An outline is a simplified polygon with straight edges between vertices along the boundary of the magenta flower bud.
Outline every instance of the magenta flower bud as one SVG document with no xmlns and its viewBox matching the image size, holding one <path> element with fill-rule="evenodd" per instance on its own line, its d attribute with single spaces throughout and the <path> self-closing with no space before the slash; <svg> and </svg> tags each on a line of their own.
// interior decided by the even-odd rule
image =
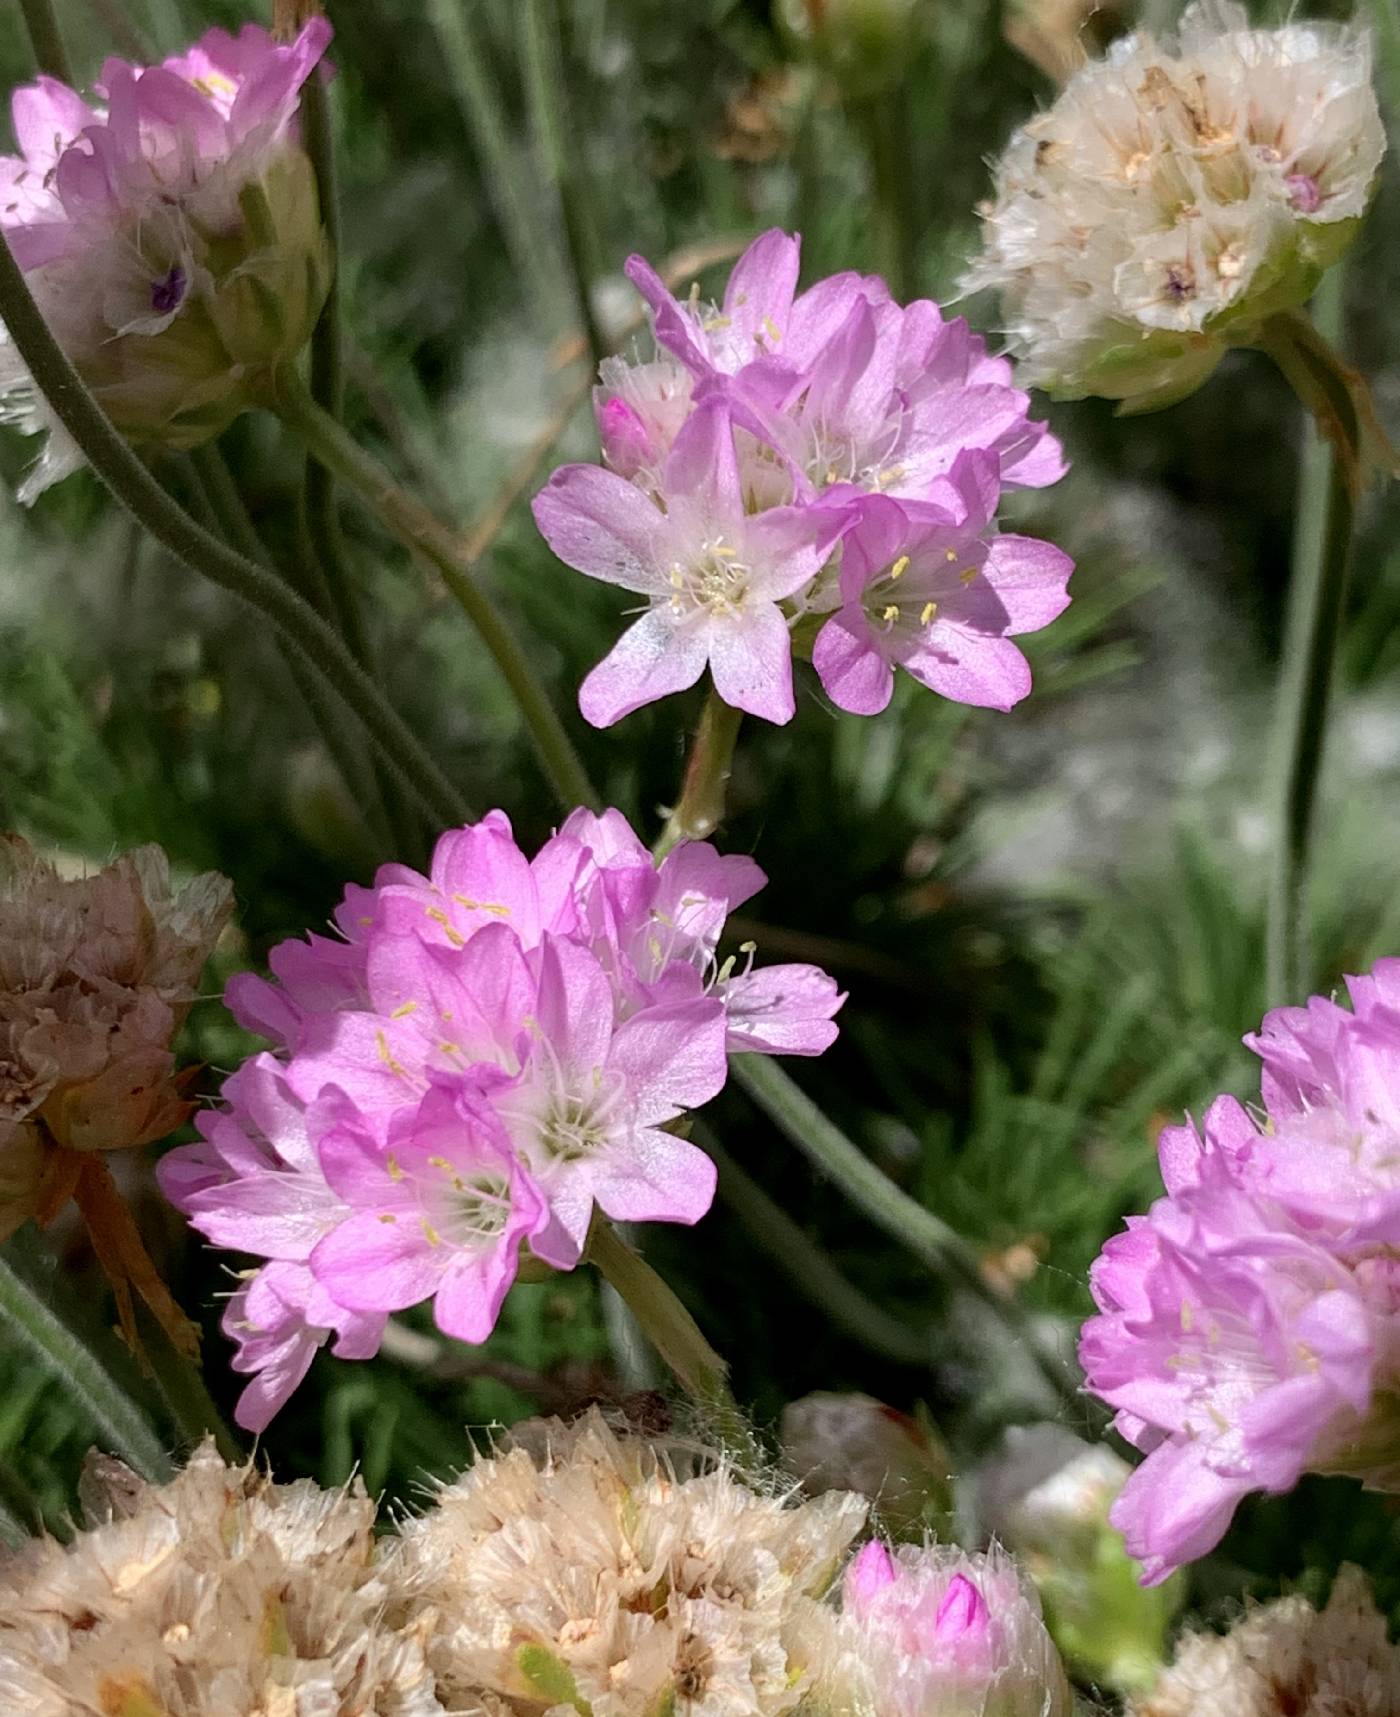
<svg viewBox="0 0 1400 1717">
<path fill-rule="evenodd" d="M 595 397 L 594 407 L 601 448 L 607 464 L 621 476 L 630 479 L 657 460 L 658 450 L 639 413 L 619 397 Z"/>
<path fill-rule="evenodd" d="M 950 1545 L 902 1546 L 892 1551 L 875 1541 L 865 1546 L 849 1565 L 842 1585 L 842 1610 L 826 1660 L 815 1677 L 813 1711 L 832 1717 L 1065 1717 L 1071 1706 L 1063 1667 L 1043 1623 L 1036 1599 L 1009 1558 L 999 1551 L 969 1555 Z"/>
</svg>

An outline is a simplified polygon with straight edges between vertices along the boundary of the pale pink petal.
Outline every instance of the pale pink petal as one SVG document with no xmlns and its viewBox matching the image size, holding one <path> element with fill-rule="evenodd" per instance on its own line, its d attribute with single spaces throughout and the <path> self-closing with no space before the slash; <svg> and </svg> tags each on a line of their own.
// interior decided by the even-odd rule
<svg viewBox="0 0 1400 1717">
<path fill-rule="evenodd" d="M 992 539 L 982 571 L 1008 614 L 1007 632 L 1017 634 L 1038 630 L 1056 618 L 1070 603 L 1067 584 L 1075 563 L 1052 544 L 1028 537 L 1009 534 Z"/>
<path fill-rule="evenodd" d="M 668 521 L 648 497 L 619 474 L 592 465 L 574 464 L 558 468 L 531 504 L 536 523 L 552 550 L 565 564 L 593 578 L 639 593 L 656 594 L 667 591 L 666 572 L 670 562 Z"/>
<path fill-rule="evenodd" d="M 309 1261 L 316 1278 L 338 1303 L 353 1311 L 398 1311 L 419 1303 L 434 1294 L 449 1258 L 444 1247 L 431 1244 L 422 1224 L 403 1217 L 383 1222 L 377 1213 L 365 1212 L 347 1218 L 317 1245 Z"/>
<path fill-rule="evenodd" d="M 774 603 L 751 598 L 742 616 L 715 622 L 710 631 L 709 662 L 717 693 L 729 705 L 780 725 L 788 722 L 795 713 L 790 634 L 782 613 Z"/>
<path fill-rule="evenodd" d="M 639 618 L 621 637 L 611 653 L 588 674 L 580 687 L 579 704 L 584 717 L 595 727 L 607 727 L 646 704 L 694 685 L 704 671 L 709 656 L 705 634 L 699 627 L 672 624 L 663 609 L 653 609 Z"/>
<path fill-rule="evenodd" d="M 886 708 L 892 695 L 894 674 L 890 664 L 875 646 L 863 610 L 852 605 L 829 618 L 815 640 L 812 661 L 824 688 L 836 706 L 855 714 L 874 715 Z"/>
<path fill-rule="evenodd" d="M 934 623 L 928 641 L 900 660 L 903 667 L 917 680 L 950 700 L 978 707 L 1008 710 L 1031 691 L 1031 673 L 1025 657 L 1011 640 Z"/>
</svg>

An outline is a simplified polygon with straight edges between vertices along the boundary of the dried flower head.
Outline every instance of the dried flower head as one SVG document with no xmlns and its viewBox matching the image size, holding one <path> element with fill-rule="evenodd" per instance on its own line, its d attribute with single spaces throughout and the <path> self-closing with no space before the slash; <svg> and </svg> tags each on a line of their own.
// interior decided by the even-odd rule
<svg viewBox="0 0 1400 1717">
<path fill-rule="evenodd" d="M 1016 133 L 996 169 L 996 195 L 985 213 L 985 243 L 967 284 L 999 291 L 1011 349 L 1022 358 L 1022 379 L 1067 398 L 1096 394 L 1150 408 L 1183 396 L 1205 379 L 1229 344 L 1250 343 L 1267 315 L 1301 304 L 1353 237 L 1375 183 L 1386 140 L 1371 83 L 1370 39 L 1361 28 L 1307 22 L 1272 30 L 1249 28 L 1244 9 L 1225 0 L 1202 0 L 1188 9 L 1175 42 L 1135 34 L 1077 73 L 1054 104 Z"/>
<path fill-rule="evenodd" d="M 66 878 L 16 836 L 0 840 L 0 1241 L 31 1218 L 48 1224 L 73 1197 L 86 1219 L 99 1260 L 112 1280 L 124 1326 L 131 1333 L 131 1291 L 139 1292 L 178 1341 L 189 1333 L 153 1268 L 103 1159 L 103 1152 L 150 1143 L 169 1134 L 191 1114 L 187 1073 L 177 1072 L 171 1044 L 194 996 L 199 973 L 232 907 L 231 885 L 210 872 L 173 892 L 166 855 L 156 846 L 130 852 L 94 875 Z"/>
<path fill-rule="evenodd" d="M 639 1717 L 682 1709 L 696 1717 L 766 1716 L 795 1710 L 804 1695 L 814 1646 L 810 1600 L 825 1590 L 866 1513 L 864 1499 L 837 1494 L 806 1502 L 749 1488 L 721 1460 L 686 1476 L 653 1443 L 614 1434 L 596 1411 L 572 1427 L 552 1423 L 538 1459 L 519 1446 L 483 1459 L 442 1493 L 431 1512 L 403 1528 L 396 1579 L 408 1595 L 409 1618 L 421 1627 L 445 1707 L 535 1713 L 545 1706 L 609 1717 Z"/>
<path fill-rule="evenodd" d="M 215 28 L 185 53 L 146 68 L 110 58 L 102 67 L 94 104 L 50 76 L 15 91 L 11 108 L 19 154 L 0 157 L 0 227 L 60 343 L 123 434 L 141 444 L 188 449 L 211 437 L 251 403 L 270 365 L 295 359 L 319 314 L 329 275 L 313 172 L 295 137 L 299 92 L 326 50 L 331 27 L 316 17 L 289 43 L 275 42 L 261 26 L 246 24 L 237 37 Z M 0 342 L 0 392 L 8 419 L 54 436 L 20 493 L 26 501 L 80 463 L 71 441 L 53 434 L 52 418 L 12 347 Z"/>
<path fill-rule="evenodd" d="M 1344 1717 L 1389 1717 L 1400 1708 L 1400 1648 L 1389 1642 L 1385 1617 L 1374 1604 L 1365 1576 L 1356 1567 L 1342 1567 L 1326 1606 L 1319 1612 L 1298 1595 L 1252 1610 L 1224 1637 L 1208 1633 L 1189 1634 L 1178 1646 L 1173 1664 L 1163 1672 L 1154 1690 L 1130 1706 L 1131 1717 Z"/>
<path fill-rule="evenodd" d="M 118 1464 L 88 1511 L 98 1519 L 66 1546 L 42 1539 L 0 1561 L 0 1708 L 41 1717 L 231 1717 L 232 1712 L 291 1717 L 431 1717 L 442 1711 L 415 1638 L 394 1632 L 384 1622 L 385 1592 L 376 1568 L 373 1506 L 361 1487 L 326 1493 L 307 1480 L 279 1487 L 249 1468 L 228 1468 L 207 1443 L 169 1485 L 147 1486 Z"/>
</svg>

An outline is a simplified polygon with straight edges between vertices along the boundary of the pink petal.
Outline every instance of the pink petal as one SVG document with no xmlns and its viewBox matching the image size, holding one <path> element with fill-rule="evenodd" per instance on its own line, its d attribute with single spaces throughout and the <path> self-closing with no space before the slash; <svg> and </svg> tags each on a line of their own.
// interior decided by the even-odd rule
<svg viewBox="0 0 1400 1717">
<path fill-rule="evenodd" d="M 700 628 L 672 625 L 662 609 L 654 609 L 643 615 L 624 633 L 608 656 L 591 671 L 580 686 L 579 705 L 584 717 L 595 727 L 606 728 L 646 704 L 694 685 L 704 671 L 708 657 L 707 643 Z"/>
<path fill-rule="evenodd" d="M 316 1246 L 309 1263 L 317 1279 L 338 1303 L 353 1311 L 397 1311 L 419 1303 L 433 1295 L 453 1254 L 444 1245 L 431 1243 L 422 1223 L 409 1218 L 381 1221 L 377 1213 L 365 1212 L 349 1217 Z"/>
<path fill-rule="evenodd" d="M 434 1304 L 434 1318 L 438 1328 L 445 1334 L 459 1340 L 478 1344 L 485 1341 L 495 1327 L 504 1299 L 515 1279 L 517 1268 L 517 1251 L 515 1243 L 497 1245 L 477 1258 L 458 1257 L 448 1269 L 436 1293 Z"/>
<path fill-rule="evenodd" d="M 838 707 L 859 715 L 876 715 L 888 706 L 893 690 L 893 668 L 873 643 L 868 623 L 861 609 L 853 605 L 832 616 L 819 633 L 813 647 L 813 664 L 828 695 Z"/>
<path fill-rule="evenodd" d="M 660 1130 L 642 1129 L 635 1134 L 627 1151 L 613 1153 L 594 1177 L 593 1195 L 604 1212 L 618 1221 L 662 1221 L 691 1224 L 700 1220 L 712 1207 L 717 1177 L 712 1160 L 699 1148 Z"/>
<path fill-rule="evenodd" d="M 770 322 L 780 335 L 776 349 L 781 352 L 781 335 L 787 324 L 800 267 L 800 239 L 772 228 L 753 241 L 734 265 L 724 296 L 723 313 L 732 325 L 726 337 L 735 345 L 759 339 L 772 348 L 775 341 L 763 324 Z"/>
<path fill-rule="evenodd" d="M 728 398 L 720 393 L 701 399 L 679 432 L 666 461 L 663 484 L 669 509 L 677 527 L 700 538 L 727 536 L 732 543 L 742 527 L 744 506 Z"/>
<path fill-rule="evenodd" d="M 1070 599 L 1066 586 L 1075 563 L 1054 545 L 1030 537 L 1008 534 L 995 537 L 990 544 L 983 572 L 1009 616 L 1008 632 L 1014 634 L 1030 632 L 1050 623 L 1068 606 Z"/>
<path fill-rule="evenodd" d="M 710 631 L 709 662 L 717 693 L 727 704 L 780 725 L 790 721 L 795 713 L 790 634 L 782 612 L 771 602 L 750 598 L 744 612 L 736 618 L 716 621 Z"/>
<path fill-rule="evenodd" d="M 813 1055 L 824 1053 L 839 1033 L 832 1019 L 846 999 L 831 976 L 813 964 L 781 964 L 759 968 L 731 979 L 724 990 L 729 1051 Z"/>
<path fill-rule="evenodd" d="M 900 661 L 902 666 L 920 682 L 953 701 L 975 706 L 1009 710 L 1031 690 L 1030 668 L 1024 656 L 1011 640 L 963 631 L 934 622 L 931 641 Z"/>
<path fill-rule="evenodd" d="M 671 558 L 667 551 L 669 529 L 666 518 L 642 492 L 618 474 L 593 465 L 575 464 L 558 468 L 531 504 L 536 523 L 554 553 L 567 565 L 591 577 L 639 593 L 659 594 L 668 590 L 665 570 Z"/>
<path fill-rule="evenodd" d="M 608 1059 L 609 1069 L 625 1073 L 640 1122 L 654 1125 L 710 1100 L 724 1085 L 727 1075 L 723 1006 L 712 998 L 650 1008 L 624 1022 L 615 1033 Z"/>
</svg>

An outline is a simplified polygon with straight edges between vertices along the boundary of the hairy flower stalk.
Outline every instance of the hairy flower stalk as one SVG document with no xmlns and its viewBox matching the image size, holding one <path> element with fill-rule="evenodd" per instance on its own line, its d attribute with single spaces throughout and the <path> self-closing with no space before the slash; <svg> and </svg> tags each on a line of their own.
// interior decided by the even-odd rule
<svg viewBox="0 0 1400 1717">
<path fill-rule="evenodd" d="M 314 1712 L 329 1717 L 436 1717 L 442 1710 L 417 1639 L 385 1621 L 386 1587 L 376 1567 L 373 1505 L 358 1482 L 346 1491 L 321 1491 L 308 1480 L 281 1487 L 249 1468 L 229 1468 L 206 1443 L 169 1485 L 147 1485 L 119 1463 L 93 1456 L 83 1485 L 90 1524 L 67 1545 L 41 1539 L 0 1560 L 0 1703 L 36 1717 L 71 1717 L 78 1711 L 109 1717 L 230 1717 L 234 1711 L 291 1717 Z"/>
<path fill-rule="evenodd" d="M 1307 1471 L 1349 1475 L 1388 1493 L 1400 1488 L 1400 1349 L 1396 1337 L 1400 1282 L 1400 961 L 1386 960 L 1368 976 L 1348 979 L 1353 1011 L 1322 998 L 1271 1013 L 1249 1043 L 1263 1061 L 1262 1116 L 1258 1121 L 1232 1097 L 1218 1098 L 1197 1126 L 1165 1128 L 1158 1148 L 1167 1195 L 1106 1244 L 1090 1276 L 1100 1313 L 1084 1326 L 1080 1354 L 1088 1386 L 1117 1410 L 1117 1429 L 1146 1455 L 1110 1513 L 1151 1582 L 1209 1551 L 1222 1537 L 1239 1502 L 1251 1492 L 1284 1493 Z"/>
<path fill-rule="evenodd" d="M 522 853 L 502 812 L 440 838 L 428 876 L 397 864 L 382 867 L 371 890 L 351 886 L 335 916 L 338 935 L 283 943 L 270 956 L 275 982 L 244 974 L 231 982 L 227 1000 L 241 1023 L 277 1043 L 279 1054 L 254 1057 L 225 1085 L 226 1111 L 198 1118 L 203 1142 L 171 1152 L 160 1165 L 163 1189 L 210 1241 L 265 1260 L 229 1305 L 224 1328 L 240 1345 L 235 1368 L 253 1375 L 238 1421 L 260 1429 L 299 1383 L 319 1346 L 331 1338 L 340 1357 L 366 1358 L 376 1350 L 387 1314 L 428 1301 L 443 1333 L 477 1343 L 489 1335 L 523 1256 L 568 1271 L 589 1254 L 632 1299 L 686 1386 L 710 1401 L 723 1398 L 723 1367 L 657 1279 L 612 1236 L 602 1220 L 697 1222 L 714 1199 L 715 1166 L 675 1125 L 724 1086 L 729 1050 L 818 1055 L 833 1041 L 842 996 L 828 975 L 810 965 L 753 966 L 752 950 L 721 956 L 725 918 L 764 882 L 753 862 L 696 842 L 679 846 L 659 867 L 619 813 L 578 810 L 532 859 Z"/>
<path fill-rule="evenodd" d="M 0 230 L 65 352 L 116 428 L 138 447 L 186 449 L 207 441 L 258 400 L 273 367 L 296 358 L 312 331 L 326 291 L 328 265 L 312 170 L 295 137 L 298 97 L 330 41 L 329 24 L 313 18 L 291 44 L 276 43 L 260 26 L 246 25 L 236 38 L 214 29 L 187 52 L 146 68 L 110 58 L 102 68 L 93 103 L 51 76 L 16 91 L 11 105 L 20 154 L 0 158 Z M 28 430 L 48 432 L 47 445 L 20 492 L 27 501 L 83 462 L 13 345 L 0 346 L 0 384 L 8 417 Z"/>
<path fill-rule="evenodd" d="M 107 1168 L 106 1154 L 159 1141 L 180 1126 L 195 1108 L 187 1093 L 193 1069 L 177 1071 L 171 1043 L 195 995 L 199 974 L 233 906 L 227 879 L 210 872 L 174 893 L 165 854 L 153 846 L 135 850 L 92 876 L 65 878 L 16 836 L 0 843 L 0 1240 L 31 1219 L 47 1226 L 73 1198 L 87 1222 L 97 1257 L 112 1284 L 124 1333 L 135 1341 L 133 1292 L 143 1298 L 177 1345 L 190 1346 L 194 1334 L 159 1278 Z"/>
<path fill-rule="evenodd" d="M 1386 138 L 1371 85 L 1370 38 L 1357 26 L 1299 22 L 1271 30 L 1250 28 L 1243 7 L 1219 0 L 1189 6 L 1174 42 L 1139 32 L 1078 72 L 1052 106 L 1017 132 L 997 166 L 995 195 L 985 211 L 985 248 L 968 276 L 969 287 L 995 289 L 1024 380 L 1064 397 L 1103 395 L 1137 411 L 1168 404 L 1200 386 L 1231 345 L 1259 345 L 1270 317 L 1302 305 L 1354 237 L 1375 186 Z"/>
</svg>

